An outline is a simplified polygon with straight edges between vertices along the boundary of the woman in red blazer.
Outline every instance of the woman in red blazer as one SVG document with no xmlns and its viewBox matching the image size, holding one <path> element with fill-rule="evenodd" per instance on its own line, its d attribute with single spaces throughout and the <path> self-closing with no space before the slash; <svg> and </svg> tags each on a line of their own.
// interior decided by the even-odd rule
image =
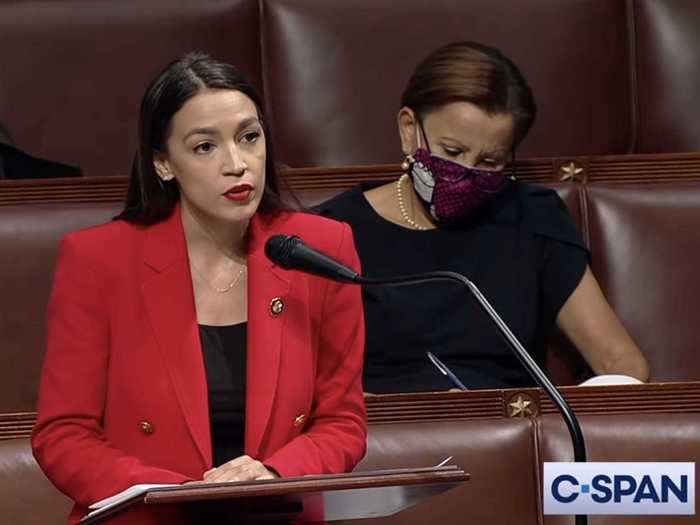
<svg viewBox="0 0 700 525">
<path fill-rule="evenodd" d="M 32 440 L 35 457 L 53 483 L 76 502 L 71 522 L 85 514 L 88 505 L 139 483 L 166 483 L 234 481 L 350 471 L 365 453 L 366 428 L 361 379 L 364 326 L 359 288 L 276 267 L 263 255 L 264 242 L 275 233 L 292 234 L 357 269 L 359 265 L 349 226 L 309 214 L 285 211 L 277 191 L 273 158 L 258 95 L 234 68 L 194 52 L 172 64 L 149 86 L 141 106 L 139 154 L 133 170 L 125 211 L 111 223 L 66 235 L 61 244 L 48 316 L 48 343 L 40 389 L 38 417 Z"/>
</svg>

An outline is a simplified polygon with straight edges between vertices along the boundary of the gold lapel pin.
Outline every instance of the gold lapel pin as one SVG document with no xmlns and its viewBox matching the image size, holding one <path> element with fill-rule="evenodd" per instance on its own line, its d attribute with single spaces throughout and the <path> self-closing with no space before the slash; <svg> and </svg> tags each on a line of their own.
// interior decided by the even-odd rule
<svg viewBox="0 0 700 525">
<path fill-rule="evenodd" d="M 270 302 L 269 308 L 272 315 L 279 316 L 283 312 L 284 308 L 284 303 L 281 297 L 274 297 Z"/>
</svg>

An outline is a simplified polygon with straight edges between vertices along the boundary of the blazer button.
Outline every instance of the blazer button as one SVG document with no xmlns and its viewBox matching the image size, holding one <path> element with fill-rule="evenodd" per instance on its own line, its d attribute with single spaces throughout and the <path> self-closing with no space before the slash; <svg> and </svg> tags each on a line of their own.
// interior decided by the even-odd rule
<svg viewBox="0 0 700 525">
<path fill-rule="evenodd" d="M 149 435 L 153 433 L 154 431 L 154 427 L 152 423 L 144 420 L 145 421 L 140 421 L 138 425 L 140 430 L 143 434 Z"/>
<path fill-rule="evenodd" d="M 297 427 L 301 425 L 303 425 L 306 420 L 306 416 L 305 414 L 301 414 L 297 416 L 294 421 L 294 426 Z"/>
</svg>

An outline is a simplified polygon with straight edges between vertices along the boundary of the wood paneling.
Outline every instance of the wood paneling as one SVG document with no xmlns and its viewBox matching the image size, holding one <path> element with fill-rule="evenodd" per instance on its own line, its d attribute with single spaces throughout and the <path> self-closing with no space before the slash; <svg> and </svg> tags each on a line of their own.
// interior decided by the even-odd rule
<svg viewBox="0 0 700 525">
<path fill-rule="evenodd" d="M 515 397 L 522 394 L 533 401 L 533 413 L 553 413 L 558 411 L 539 388 L 526 389 L 478 390 L 463 392 L 451 392 L 392 394 L 366 397 L 368 424 L 426 422 L 450 420 L 465 420 L 494 419 L 508 417 L 508 404 Z M 561 387 L 561 392 L 578 415 L 603 415 L 633 413 L 700 413 L 700 381 L 679 383 L 657 383 L 634 385 L 580 387 Z M 0 414 L 0 439 L 9 439 L 29 436 L 35 420 L 35 413 L 16 413 L 12 414 Z"/>
<path fill-rule="evenodd" d="M 572 157 L 519 160 L 516 165 L 517 176 L 523 180 L 534 182 L 549 182 L 567 180 L 578 182 L 603 182 L 614 183 L 700 180 L 700 153 L 682 153 L 678 154 L 597 156 L 599 157 Z M 0 205 L 48 203 L 53 202 L 119 202 L 125 198 L 128 181 L 126 177 L 87 177 L 74 179 L 14 180 L 0 180 Z M 400 166 L 391 164 L 346 167 L 286 169 L 281 173 L 289 188 L 296 192 L 339 190 L 346 189 L 365 181 L 381 181 L 394 178 L 400 174 Z"/>
<path fill-rule="evenodd" d="M 28 437 L 30 435 L 36 419 L 36 413 L 32 412 L 23 412 L 21 413 L 10 413 L 0 414 L 0 440 L 5 439 L 11 439 Z"/>
<path fill-rule="evenodd" d="M 520 394 L 534 402 L 531 406 L 534 413 L 556 413 L 557 409 L 540 388 L 485 390 L 463 392 L 379 395 L 366 398 L 369 423 L 392 423 L 425 422 L 448 420 L 492 419 L 508 417 L 510 402 Z M 700 413 L 700 381 L 679 383 L 657 383 L 634 385 L 576 387 L 560 387 L 562 394 L 578 415 L 596 415 L 634 413 Z"/>
</svg>

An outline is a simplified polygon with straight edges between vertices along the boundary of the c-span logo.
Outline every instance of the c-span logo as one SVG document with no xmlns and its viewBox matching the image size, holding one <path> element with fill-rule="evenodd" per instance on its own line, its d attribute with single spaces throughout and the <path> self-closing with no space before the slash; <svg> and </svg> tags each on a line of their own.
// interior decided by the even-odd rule
<svg viewBox="0 0 700 525">
<path fill-rule="evenodd" d="M 695 515 L 695 464 L 676 462 L 643 462 L 637 463 L 619 462 L 563 463 L 545 462 L 544 467 L 543 487 L 544 501 L 544 514 L 631 515 Z"/>
</svg>

